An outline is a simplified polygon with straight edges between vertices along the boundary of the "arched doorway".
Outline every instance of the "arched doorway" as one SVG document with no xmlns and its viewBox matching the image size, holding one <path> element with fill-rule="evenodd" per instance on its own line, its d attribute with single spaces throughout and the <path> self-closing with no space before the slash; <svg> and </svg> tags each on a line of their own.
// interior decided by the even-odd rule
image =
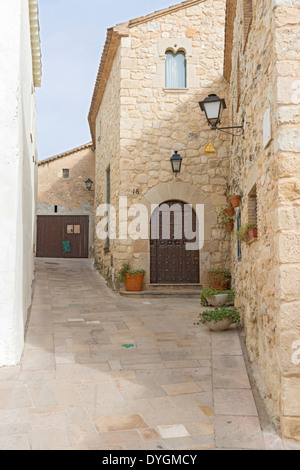
<svg viewBox="0 0 300 470">
<path fill-rule="evenodd" d="M 190 220 L 187 220 L 188 215 L 184 208 L 185 203 L 177 200 L 171 200 L 159 205 L 152 215 L 151 220 L 150 261 L 150 284 L 200 284 L 199 255 L 199 249 L 189 250 L 186 247 L 197 240 L 186 236 L 186 229 L 188 222 L 192 222 L 190 228 L 195 234 L 197 229 L 197 217 L 195 211 L 190 208 Z"/>
</svg>

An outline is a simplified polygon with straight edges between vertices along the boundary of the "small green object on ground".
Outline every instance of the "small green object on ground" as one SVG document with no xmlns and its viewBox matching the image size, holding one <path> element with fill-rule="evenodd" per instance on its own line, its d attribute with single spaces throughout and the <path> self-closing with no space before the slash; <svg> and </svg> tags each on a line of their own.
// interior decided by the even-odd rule
<svg viewBox="0 0 300 470">
<path fill-rule="evenodd" d="M 64 241 L 62 242 L 63 252 L 66 253 L 71 253 L 71 245 L 70 241 Z"/>
<path fill-rule="evenodd" d="M 134 344 L 126 344 L 122 345 L 122 347 L 128 349 L 134 347 Z"/>
</svg>

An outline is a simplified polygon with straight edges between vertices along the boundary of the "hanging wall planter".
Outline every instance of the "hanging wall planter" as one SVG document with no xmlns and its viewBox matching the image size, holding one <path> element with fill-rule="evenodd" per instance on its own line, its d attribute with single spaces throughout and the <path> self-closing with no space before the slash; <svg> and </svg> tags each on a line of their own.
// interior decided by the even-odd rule
<svg viewBox="0 0 300 470">
<path fill-rule="evenodd" d="M 237 239 L 241 242 L 245 242 L 248 244 L 257 239 L 258 237 L 257 225 L 256 224 L 252 224 L 244 227 L 240 227 L 240 228 L 237 232 Z"/>
<path fill-rule="evenodd" d="M 256 239 L 258 238 L 258 233 L 257 228 L 258 227 L 254 226 L 248 229 L 246 237 L 246 243 L 250 243 Z"/>
<path fill-rule="evenodd" d="M 230 202 L 233 208 L 238 207 L 239 207 L 240 203 L 240 196 L 238 195 L 231 195 L 233 196 L 229 196 L 228 199 Z"/>
<path fill-rule="evenodd" d="M 224 209 L 224 210 L 226 213 L 228 217 L 233 217 L 234 215 L 234 208 L 231 206 Z"/>
<path fill-rule="evenodd" d="M 234 222 L 234 209 L 232 208 L 226 208 L 221 210 L 219 214 L 219 228 L 223 228 L 224 229 L 228 232 L 230 232 L 233 230 Z M 230 216 L 227 212 L 231 213 L 229 209 L 233 210 L 232 211 L 232 215 Z"/>
<path fill-rule="evenodd" d="M 231 221 L 227 223 L 226 222 L 225 228 L 228 233 L 232 232 L 234 226 L 234 222 L 233 220 Z"/>
</svg>

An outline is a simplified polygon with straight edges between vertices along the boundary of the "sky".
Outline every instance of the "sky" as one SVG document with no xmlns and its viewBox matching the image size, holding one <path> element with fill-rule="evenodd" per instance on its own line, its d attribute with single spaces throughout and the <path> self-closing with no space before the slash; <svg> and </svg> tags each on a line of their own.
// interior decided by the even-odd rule
<svg viewBox="0 0 300 470">
<path fill-rule="evenodd" d="M 39 160 L 56 155 L 85 144 L 91 141 L 91 137 L 87 119 L 99 65 L 106 36 L 107 29 L 117 24 L 170 6 L 181 2 L 179 0 L 51 0 L 39 0 L 39 14 L 43 72 L 42 81 L 42 87 L 36 89 L 37 118 Z"/>
</svg>

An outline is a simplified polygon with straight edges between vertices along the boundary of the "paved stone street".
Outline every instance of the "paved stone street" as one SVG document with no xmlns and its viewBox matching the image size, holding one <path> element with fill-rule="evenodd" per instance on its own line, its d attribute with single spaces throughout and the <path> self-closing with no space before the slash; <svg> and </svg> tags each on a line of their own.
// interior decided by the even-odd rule
<svg viewBox="0 0 300 470">
<path fill-rule="evenodd" d="M 0 368 L 0 449 L 24 449 L 43 450 L 66 449 L 132 450 L 245 449 L 270 449 L 283 447 L 279 437 L 262 429 L 250 386 L 238 335 L 234 328 L 222 333 L 211 333 L 206 327 L 194 325 L 200 311 L 199 299 L 173 298 L 127 298 L 116 295 L 107 288 L 104 281 L 93 268 L 91 260 L 62 260 L 36 259 L 36 280 L 33 305 L 27 331 L 24 354 L 20 366 Z"/>
</svg>

